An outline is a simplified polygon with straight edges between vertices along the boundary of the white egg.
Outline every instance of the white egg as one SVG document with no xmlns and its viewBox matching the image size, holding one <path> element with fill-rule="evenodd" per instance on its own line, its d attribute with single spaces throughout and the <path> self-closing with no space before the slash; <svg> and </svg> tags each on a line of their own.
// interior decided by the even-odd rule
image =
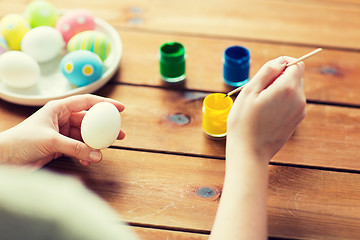
<svg viewBox="0 0 360 240">
<path fill-rule="evenodd" d="M 51 27 L 45 26 L 41 26 L 30 30 L 26 33 L 21 42 L 21 50 L 27 53 L 33 57 L 36 61 L 40 62 L 45 62 L 50 60 L 54 58 L 59 55 L 61 51 L 64 47 L 64 43 L 63 38 L 60 32 L 56 29 Z"/>
<path fill-rule="evenodd" d="M 120 114 L 117 108 L 112 104 L 108 102 L 100 102 L 91 107 L 85 115 L 82 121 L 81 128 L 81 135 L 84 142 L 90 147 L 94 149 L 103 149 L 109 147 L 117 138 L 120 131 L 121 125 L 121 119 Z"/>
<path fill-rule="evenodd" d="M 0 56 L 0 79 L 9 86 L 16 88 L 26 88 L 32 86 L 37 83 L 40 77 L 40 68 L 38 63 L 29 55 L 25 53 L 18 51 L 8 51 Z"/>
</svg>

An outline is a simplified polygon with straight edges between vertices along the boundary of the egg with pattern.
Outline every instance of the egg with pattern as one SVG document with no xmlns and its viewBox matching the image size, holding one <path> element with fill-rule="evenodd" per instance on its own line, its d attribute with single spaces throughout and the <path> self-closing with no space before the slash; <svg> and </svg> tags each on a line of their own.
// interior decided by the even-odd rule
<svg viewBox="0 0 360 240">
<path fill-rule="evenodd" d="M 56 29 L 58 29 L 61 33 L 66 44 L 74 35 L 75 35 L 80 32 L 86 31 L 89 30 L 94 30 L 95 28 L 95 22 L 92 13 L 86 10 L 80 9 L 75 9 L 77 10 L 72 10 L 67 12 L 59 18 L 56 24 Z"/>
<path fill-rule="evenodd" d="M 19 14 L 9 14 L 4 17 L 3 18 L 1 22 L 0 28 L 2 36 L 5 38 L 8 45 L 11 50 L 20 50 L 20 43 L 25 34 L 31 29 L 31 28 L 28 22 L 25 18 L 25 17 Z"/>
<path fill-rule="evenodd" d="M 63 74 L 71 84 L 80 87 L 85 86 L 94 82 L 101 78 L 104 70 L 104 65 L 100 58 L 94 53 L 90 51 L 86 50 L 78 50 L 69 53 L 62 58 L 60 65 L 60 67 Z"/>
<path fill-rule="evenodd" d="M 1 35 L 0 36 L 0 55 L 8 51 L 9 50 L 8 45 L 5 38 Z"/>
<path fill-rule="evenodd" d="M 54 27 L 57 21 L 59 16 L 55 7 L 50 3 L 46 1 L 40 0 L 36 0 L 27 5 L 27 6 L 25 10 L 25 15 L 27 18 L 29 22 L 31 27 L 34 28 L 40 26 L 47 26 Z"/>
<path fill-rule="evenodd" d="M 67 46 L 67 50 L 71 52 L 71 51 L 80 50 L 88 50 L 93 52 L 99 56 L 102 61 L 106 61 L 105 60 L 108 56 L 110 52 L 110 42 L 108 38 L 102 32 L 96 31 L 85 31 L 80 33 L 79 33 L 72 37 L 68 43 Z"/>
</svg>

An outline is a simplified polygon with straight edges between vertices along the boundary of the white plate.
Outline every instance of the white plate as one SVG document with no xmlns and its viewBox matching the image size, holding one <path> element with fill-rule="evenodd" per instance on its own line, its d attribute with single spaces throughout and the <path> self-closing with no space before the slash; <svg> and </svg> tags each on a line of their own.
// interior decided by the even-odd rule
<svg viewBox="0 0 360 240">
<path fill-rule="evenodd" d="M 61 72 L 59 65 L 62 58 L 66 53 L 65 49 L 60 56 L 55 59 L 40 65 L 41 73 L 41 77 L 38 83 L 32 87 L 24 89 L 18 89 L 10 87 L 1 81 L 0 82 L 0 98 L 7 101 L 18 104 L 32 106 L 41 106 L 51 100 L 62 98 L 78 94 L 91 93 L 99 89 L 110 80 L 117 70 L 119 65 L 122 53 L 122 42 L 116 30 L 109 24 L 103 20 L 95 18 L 96 30 L 105 34 L 109 39 L 111 46 L 110 54 L 104 62 L 105 70 L 102 77 L 98 80 L 86 86 L 78 87 L 71 85 Z"/>
</svg>

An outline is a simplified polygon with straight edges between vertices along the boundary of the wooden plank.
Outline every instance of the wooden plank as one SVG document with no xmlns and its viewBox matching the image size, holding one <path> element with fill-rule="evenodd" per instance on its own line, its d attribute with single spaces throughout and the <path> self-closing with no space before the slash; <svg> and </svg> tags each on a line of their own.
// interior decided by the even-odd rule
<svg viewBox="0 0 360 240">
<path fill-rule="evenodd" d="M 66 9 L 71 8 L 88 8 L 97 16 L 106 20 L 116 27 L 155 31 L 186 33 L 197 35 L 211 35 L 272 41 L 284 43 L 301 44 L 346 48 L 359 50 L 360 32 L 353 29 L 360 29 L 360 7 L 353 4 L 349 5 L 345 3 L 340 5 L 328 4 L 327 0 L 316 4 L 312 1 L 302 1 L 234 0 L 229 0 L 225 2 L 221 0 L 205 1 L 179 0 L 168 2 L 161 0 L 155 0 L 150 3 L 145 0 L 122 0 L 115 3 L 111 0 L 97 1 L 87 1 L 53 0 L 54 5 L 58 8 Z M 12 12 L 22 12 L 28 2 L 27 0 L 19 1 L 0 1 L 0 16 Z"/>
<path fill-rule="evenodd" d="M 191 155 L 199 155 L 220 158 L 225 158 L 225 140 L 216 141 L 206 136 L 202 129 L 202 100 L 206 94 L 199 92 L 194 92 L 159 89 L 155 88 L 132 86 L 121 86 L 110 84 L 98 94 L 119 100 L 124 103 L 126 108 L 122 115 L 122 127 L 127 134 L 126 138 L 122 141 L 116 141 L 113 145 L 125 148 L 170 152 Z M 336 168 L 352 170 L 360 170 L 360 126 L 359 122 L 360 116 L 360 109 L 352 108 L 307 104 L 307 117 L 298 127 L 292 137 L 284 147 L 273 159 L 273 163 L 293 164 L 310 166 Z M 31 109 L 1 102 L 0 113 L 0 131 L 5 130 L 26 118 Z"/>
<path fill-rule="evenodd" d="M 225 165 L 225 161 L 200 158 L 109 149 L 104 151 L 104 158 L 102 162 L 88 167 L 83 167 L 69 159 L 64 158 L 51 162 L 47 168 L 63 173 L 72 174 L 82 179 L 87 186 L 98 194 L 104 199 L 128 222 L 156 227 L 174 229 L 190 229 L 194 231 L 209 231 L 213 223 L 222 188 Z M 323 239 L 356 239 L 359 235 L 360 213 L 360 174 L 333 172 L 310 169 L 279 166 L 270 166 L 268 207 L 269 219 L 269 232 L 270 236 L 290 238 Z M 204 195 L 200 189 L 205 189 Z"/>
<path fill-rule="evenodd" d="M 359 1 L 357 0 L 296 0 L 294 1 L 300 2 L 300 1 L 304 3 L 305 2 L 308 4 L 321 4 L 319 5 L 330 4 L 339 7 L 345 8 L 346 7 L 352 8 L 355 7 L 359 7 L 360 5 Z M 286 0 L 279 0 L 282 1 L 286 2 Z"/>
<path fill-rule="evenodd" d="M 132 228 L 140 238 L 140 239 L 145 240 L 170 240 L 168 239 L 175 240 L 204 240 L 208 239 L 209 236 L 204 234 L 190 233 L 178 231 L 161 230 L 157 229 L 146 228 L 138 227 L 132 227 Z"/>
<path fill-rule="evenodd" d="M 145 85 L 150 85 L 167 87 L 161 80 L 159 74 L 159 48 L 162 43 L 168 41 L 178 41 L 184 44 L 187 53 L 186 64 L 186 72 L 187 76 L 185 88 L 205 91 L 220 92 L 227 92 L 231 90 L 223 81 L 222 59 L 224 50 L 229 46 L 238 45 L 247 47 L 251 53 L 250 77 L 253 77 L 263 64 L 267 61 L 283 55 L 295 57 L 299 57 L 313 50 L 313 48 L 285 45 L 277 45 L 266 43 L 261 43 L 248 41 L 184 36 L 164 34 L 143 33 L 127 31 L 118 31 L 121 37 L 124 45 L 124 54 L 121 62 L 120 71 L 114 80 L 118 82 Z M 304 75 L 305 89 L 306 96 L 308 100 L 360 105 L 360 83 L 359 79 L 360 73 L 360 52 L 353 52 L 325 49 L 321 53 L 311 58 L 306 60 L 306 67 Z"/>
<path fill-rule="evenodd" d="M 218 141 L 211 139 L 205 135 L 202 129 L 202 102 L 204 93 L 175 91 L 127 86 L 109 86 L 101 94 L 119 100 L 127 106 L 123 116 L 123 128 L 128 134 L 124 140 L 116 142 L 115 146 L 174 152 L 188 154 L 194 154 L 224 158 L 225 148 L 225 141 Z M 271 162 L 278 163 L 287 163 L 313 166 L 360 170 L 360 141 L 360 126 L 359 122 L 360 116 L 360 109 L 308 104 L 306 118 L 299 126 L 290 140 Z"/>
<path fill-rule="evenodd" d="M 224 165 L 218 165 L 218 161 L 199 161 L 195 158 L 191 158 L 159 154 L 109 149 L 103 152 L 104 156 L 102 163 L 85 168 L 73 163 L 71 160 L 63 158 L 53 162 L 48 167 L 57 171 L 74 174 L 82 179 L 89 188 L 97 193 L 119 212 L 123 218 L 132 223 L 157 225 L 167 227 L 171 227 L 179 229 L 208 230 L 209 224 L 213 222 L 223 180 Z M 201 197 L 197 192 L 200 188 L 211 187 L 214 191 L 214 196 L 207 198 Z M 201 171 L 205 174 L 197 174 Z"/>
<path fill-rule="evenodd" d="M 113 81 L 139 85 L 160 86 L 166 88 L 170 87 L 161 81 L 159 74 L 159 47 L 163 42 L 176 40 L 184 44 L 187 52 L 187 57 L 186 61 L 187 65 L 187 79 L 184 88 L 194 90 L 216 92 L 227 92 L 231 90 L 223 81 L 222 72 L 222 55 L 224 50 L 228 47 L 234 45 L 239 45 L 246 46 L 251 52 L 251 58 L 250 77 L 253 77 L 263 64 L 267 61 L 282 55 L 286 55 L 295 57 L 299 57 L 312 50 L 312 48 L 280 45 L 223 39 L 194 37 L 163 34 L 143 33 L 128 31 L 118 31 L 124 43 L 124 53 L 118 74 L 114 77 Z M 360 73 L 360 52 L 351 52 L 325 49 L 323 52 L 311 58 L 306 60 L 306 67 L 304 78 L 305 93 L 308 100 L 343 104 L 360 105 L 360 83 L 359 79 Z"/>
</svg>

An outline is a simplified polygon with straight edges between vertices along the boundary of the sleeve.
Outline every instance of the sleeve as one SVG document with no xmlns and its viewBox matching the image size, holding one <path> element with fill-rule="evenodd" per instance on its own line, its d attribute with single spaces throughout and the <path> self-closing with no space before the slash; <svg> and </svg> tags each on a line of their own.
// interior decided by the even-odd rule
<svg viewBox="0 0 360 240">
<path fill-rule="evenodd" d="M 47 239 L 60 240 L 76 239 L 97 240 L 101 239 L 118 240 L 138 240 L 136 236 L 114 211 L 114 210 L 99 197 L 90 191 L 78 180 L 68 176 L 63 176 L 43 170 L 31 173 L 25 170 L 17 168 L 0 166 L 0 228 L 1 238 L 10 240 L 14 239 L 43 240 Z"/>
</svg>

